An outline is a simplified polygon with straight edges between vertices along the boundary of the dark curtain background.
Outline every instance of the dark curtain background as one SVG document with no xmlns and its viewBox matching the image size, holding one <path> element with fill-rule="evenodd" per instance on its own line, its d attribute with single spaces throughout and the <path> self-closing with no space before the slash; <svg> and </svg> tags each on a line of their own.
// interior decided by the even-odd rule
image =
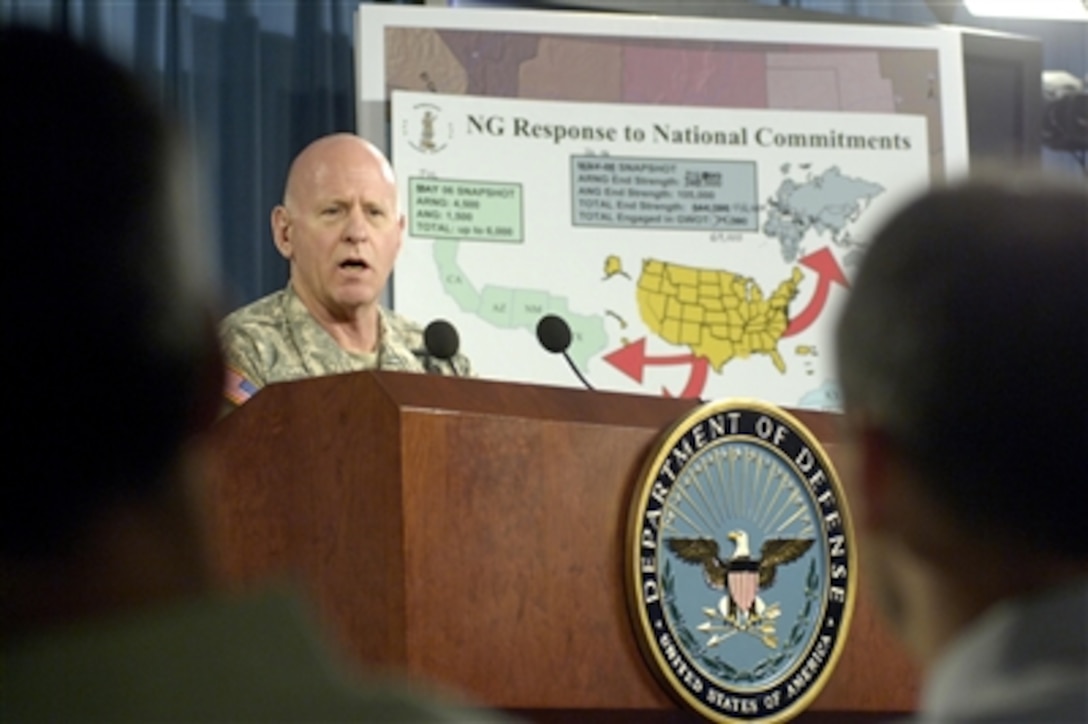
<svg viewBox="0 0 1088 724">
<path fill-rule="evenodd" d="M 228 310 L 283 286 L 288 269 L 271 242 L 268 220 L 271 208 L 280 200 L 285 173 L 291 158 L 312 139 L 332 131 L 355 131 L 353 49 L 353 17 L 360 0 L 0 0 L 0 23 L 22 23 L 62 30 L 101 48 L 140 75 L 155 95 L 181 120 L 197 148 L 200 162 L 197 179 L 206 207 L 207 225 L 219 250 L 224 287 L 224 308 Z"/>
</svg>

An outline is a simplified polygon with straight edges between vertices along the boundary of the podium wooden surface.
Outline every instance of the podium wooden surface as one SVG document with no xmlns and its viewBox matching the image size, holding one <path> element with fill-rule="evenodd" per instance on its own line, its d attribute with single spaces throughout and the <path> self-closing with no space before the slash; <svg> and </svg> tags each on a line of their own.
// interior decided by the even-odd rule
<svg viewBox="0 0 1088 724">
<path fill-rule="evenodd" d="M 298 576 L 349 651 L 361 664 L 395 669 L 454 688 L 489 706 L 528 712 L 669 712 L 678 709 L 641 658 L 628 617 L 623 575 L 625 525 L 630 494 L 644 458 L 662 430 L 694 405 L 692 401 L 390 372 L 363 372 L 267 386 L 213 430 L 212 540 L 222 574 L 239 585 L 289 571 Z M 897 712 L 910 710 L 917 695 L 917 673 L 868 606 L 861 591 L 845 649 L 833 676 L 809 712 Z M 793 411 L 835 457 L 834 418 L 820 413 Z"/>
</svg>

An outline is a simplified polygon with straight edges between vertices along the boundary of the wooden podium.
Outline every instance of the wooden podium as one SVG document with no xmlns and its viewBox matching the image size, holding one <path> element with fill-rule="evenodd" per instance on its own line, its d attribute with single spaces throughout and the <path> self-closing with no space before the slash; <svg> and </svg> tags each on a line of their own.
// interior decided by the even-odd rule
<svg viewBox="0 0 1088 724">
<path fill-rule="evenodd" d="M 223 574 L 238 584 L 289 571 L 297 575 L 357 661 L 447 685 L 480 702 L 538 720 L 677 721 L 677 705 L 653 678 L 639 651 L 627 613 L 623 568 L 628 500 L 644 458 L 661 431 L 693 406 L 693 401 L 389 372 L 364 372 L 268 386 L 213 430 L 215 460 L 212 537 Z M 866 605 L 862 591 L 846 646 L 831 682 L 801 720 L 820 721 L 819 712 L 874 716 L 911 710 L 917 693 L 917 673 Z M 834 459 L 834 419 L 827 414 L 792 411 L 826 446 Z"/>
</svg>

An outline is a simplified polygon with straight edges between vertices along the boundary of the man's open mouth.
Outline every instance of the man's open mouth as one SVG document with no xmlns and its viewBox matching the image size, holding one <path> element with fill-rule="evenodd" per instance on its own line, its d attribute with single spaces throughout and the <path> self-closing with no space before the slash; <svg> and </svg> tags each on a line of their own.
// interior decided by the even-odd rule
<svg viewBox="0 0 1088 724">
<path fill-rule="evenodd" d="M 340 268 L 354 270 L 365 270 L 369 268 L 369 264 L 362 260 L 349 259 L 340 263 Z"/>
</svg>

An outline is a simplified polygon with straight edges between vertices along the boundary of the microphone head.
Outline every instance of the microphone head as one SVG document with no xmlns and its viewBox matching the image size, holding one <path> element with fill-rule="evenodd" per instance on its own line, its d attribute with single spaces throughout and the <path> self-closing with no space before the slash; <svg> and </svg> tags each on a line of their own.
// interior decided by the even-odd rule
<svg viewBox="0 0 1088 724">
<path fill-rule="evenodd" d="M 572 339 L 571 329 L 564 319 L 556 315 L 549 314 L 540 319 L 537 326 L 537 336 L 541 345 L 551 353 L 564 353 L 570 346 Z"/>
<path fill-rule="evenodd" d="M 423 335 L 424 344 L 428 353 L 435 358 L 443 360 L 450 360 L 456 355 L 459 349 L 459 336 L 455 328 L 448 321 L 440 319 L 431 322 L 425 329 Z"/>
</svg>

